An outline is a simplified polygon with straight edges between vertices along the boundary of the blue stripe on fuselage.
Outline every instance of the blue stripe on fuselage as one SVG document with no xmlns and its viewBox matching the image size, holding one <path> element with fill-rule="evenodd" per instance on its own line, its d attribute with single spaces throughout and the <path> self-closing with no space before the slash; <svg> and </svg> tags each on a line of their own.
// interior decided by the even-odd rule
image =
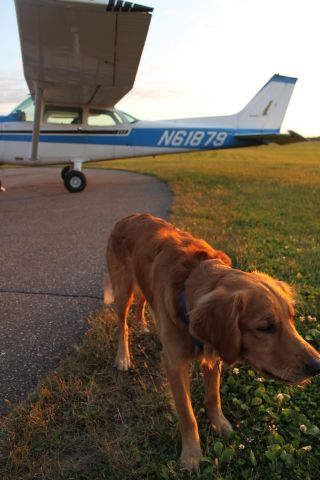
<svg viewBox="0 0 320 480">
<path fill-rule="evenodd" d="M 170 128 L 132 128 L 130 135 L 109 134 L 104 136 L 102 132 L 98 134 L 83 133 L 79 134 L 65 133 L 44 133 L 40 134 L 40 143 L 50 143 L 73 144 L 129 146 L 140 147 L 154 147 L 176 149 L 203 149 L 226 148 L 239 145 L 241 143 L 233 137 L 236 134 L 270 134 L 279 133 L 279 130 L 231 129 L 211 128 Z M 0 133 L 0 141 L 27 142 L 32 142 L 32 133 L 6 132 Z"/>
</svg>

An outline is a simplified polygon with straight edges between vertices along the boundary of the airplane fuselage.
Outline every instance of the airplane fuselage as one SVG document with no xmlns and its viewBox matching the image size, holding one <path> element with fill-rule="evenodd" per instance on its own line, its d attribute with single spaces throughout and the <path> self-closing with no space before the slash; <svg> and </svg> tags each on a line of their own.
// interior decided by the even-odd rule
<svg viewBox="0 0 320 480">
<path fill-rule="evenodd" d="M 73 192 L 84 190 L 86 183 L 85 176 L 81 171 L 83 163 L 124 158 L 147 156 L 154 156 L 172 153 L 245 147 L 259 145 L 275 141 L 280 143 L 302 140 L 295 135 L 280 135 L 280 126 L 296 80 L 295 78 L 274 75 L 250 102 L 237 114 L 226 116 L 157 121 L 145 121 L 139 120 L 115 108 L 108 108 L 89 105 L 72 105 L 43 103 L 41 100 L 34 102 L 31 96 L 19 105 L 10 115 L 0 118 L 0 163 L 23 165 L 60 164 L 69 164 L 61 173 L 66 188 Z"/>
<path fill-rule="evenodd" d="M 153 155 L 193 151 L 243 147 L 252 144 L 235 138 L 235 134 L 258 134 L 261 130 L 253 129 L 240 130 L 232 127 L 230 117 L 211 117 L 209 122 L 204 126 L 199 125 L 199 119 L 192 119 L 176 121 L 136 121 L 130 124 L 120 110 L 115 110 L 123 122 L 113 126 L 103 127 L 91 127 L 85 124 L 77 125 L 52 125 L 41 123 L 37 161 L 31 158 L 32 130 L 33 126 L 32 122 L 16 121 L 11 117 L 0 117 L 0 161 L 11 164 L 56 164 L 72 162 L 76 159 L 84 162 Z M 269 130 L 268 133 L 278 133 L 278 130 Z"/>
</svg>

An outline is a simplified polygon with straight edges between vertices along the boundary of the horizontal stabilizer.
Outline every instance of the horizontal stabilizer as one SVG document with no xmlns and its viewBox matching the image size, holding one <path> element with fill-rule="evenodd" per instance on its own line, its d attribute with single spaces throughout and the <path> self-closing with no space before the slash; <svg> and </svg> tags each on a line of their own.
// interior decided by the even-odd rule
<svg viewBox="0 0 320 480">
<path fill-rule="evenodd" d="M 235 135 L 235 139 L 240 140 L 245 142 L 247 141 L 251 143 L 255 141 L 257 145 L 261 145 L 265 144 L 274 143 L 281 145 L 306 141 L 304 137 L 297 133 L 293 131 L 289 130 L 287 134 L 249 134 L 251 135 L 243 134 L 239 134 Z"/>
</svg>

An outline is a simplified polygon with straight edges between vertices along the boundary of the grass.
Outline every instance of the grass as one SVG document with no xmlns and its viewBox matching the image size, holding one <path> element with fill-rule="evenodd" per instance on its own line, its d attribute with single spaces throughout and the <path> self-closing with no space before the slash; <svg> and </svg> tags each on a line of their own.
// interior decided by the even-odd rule
<svg viewBox="0 0 320 480">
<path fill-rule="evenodd" d="M 233 425 L 235 433 L 226 441 L 211 432 L 203 402 L 202 380 L 196 365 L 192 373 L 192 395 L 205 457 L 198 475 L 182 471 L 177 461 L 180 451 L 180 435 L 170 396 L 160 363 L 160 346 L 153 328 L 150 335 L 141 336 L 132 325 L 131 348 L 135 367 L 125 375 L 111 368 L 115 354 L 116 334 L 115 320 L 112 312 L 98 314 L 88 320 L 88 330 L 81 346 L 69 356 L 59 370 L 48 377 L 26 403 L 19 405 L 3 420 L 0 441 L 0 477 L 5 480 L 52 479 L 115 479 L 184 479 L 191 478 L 236 480 L 317 479 L 320 466 L 319 436 L 319 378 L 302 387 L 290 387 L 264 378 L 247 366 L 241 366 L 239 370 L 225 369 L 223 373 L 222 394 L 224 413 Z M 320 143 L 311 143 L 284 147 L 265 147 L 113 162 L 106 162 L 105 167 L 129 169 L 155 175 L 167 182 L 174 194 L 172 220 L 177 226 L 205 239 L 231 256 L 236 266 L 245 270 L 260 269 L 294 285 L 298 302 L 296 320 L 299 330 L 316 348 L 320 349 L 320 324 L 314 317 L 320 316 L 319 245 Z"/>
</svg>

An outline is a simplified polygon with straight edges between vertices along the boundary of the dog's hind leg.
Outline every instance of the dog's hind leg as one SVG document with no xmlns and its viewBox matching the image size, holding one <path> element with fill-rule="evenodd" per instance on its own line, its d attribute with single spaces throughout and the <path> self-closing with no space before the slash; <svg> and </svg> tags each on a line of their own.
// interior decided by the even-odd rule
<svg viewBox="0 0 320 480">
<path fill-rule="evenodd" d="M 139 288 L 135 285 L 134 292 L 136 308 L 136 320 L 139 326 L 141 331 L 145 333 L 148 333 L 149 331 L 145 317 L 145 308 L 146 302 L 144 297 L 142 293 Z"/>
<path fill-rule="evenodd" d="M 220 391 L 220 381 L 222 362 L 217 356 L 210 365 L 205 362 L 201 365 L 201 370 L 203 374 L 205 389 L 205 401 L 206 407 L 211 423 L 212 429 L 219 434 L 226 436 L 232 432 L 232 427 L 228 420 L 224 417 L 221 406 Z"/>
<path fill-rule="evenodd" d="M 113 303 L 114 299 L 113 291 L 110 278 L 110 276 L 108 273 L 105 275 L 104 284 L 104 303 L 105 307 L 107 307 Z"/>
<path fill-rule="evenodd" d="M 128 341 L 129 331 L 128 333 L 127 317 L 128 311 L 133 300 L 133 287 L 131 281 L 122 277 L 121 285 L 115 286 L 114 297 L 114 307 L 118 317 L 119 322 L 118 343 L 118 348 L 115 363 L 116 368 L 121 371 L 127 371 L 130 367 L 130 357 Z"/>
</svg>

